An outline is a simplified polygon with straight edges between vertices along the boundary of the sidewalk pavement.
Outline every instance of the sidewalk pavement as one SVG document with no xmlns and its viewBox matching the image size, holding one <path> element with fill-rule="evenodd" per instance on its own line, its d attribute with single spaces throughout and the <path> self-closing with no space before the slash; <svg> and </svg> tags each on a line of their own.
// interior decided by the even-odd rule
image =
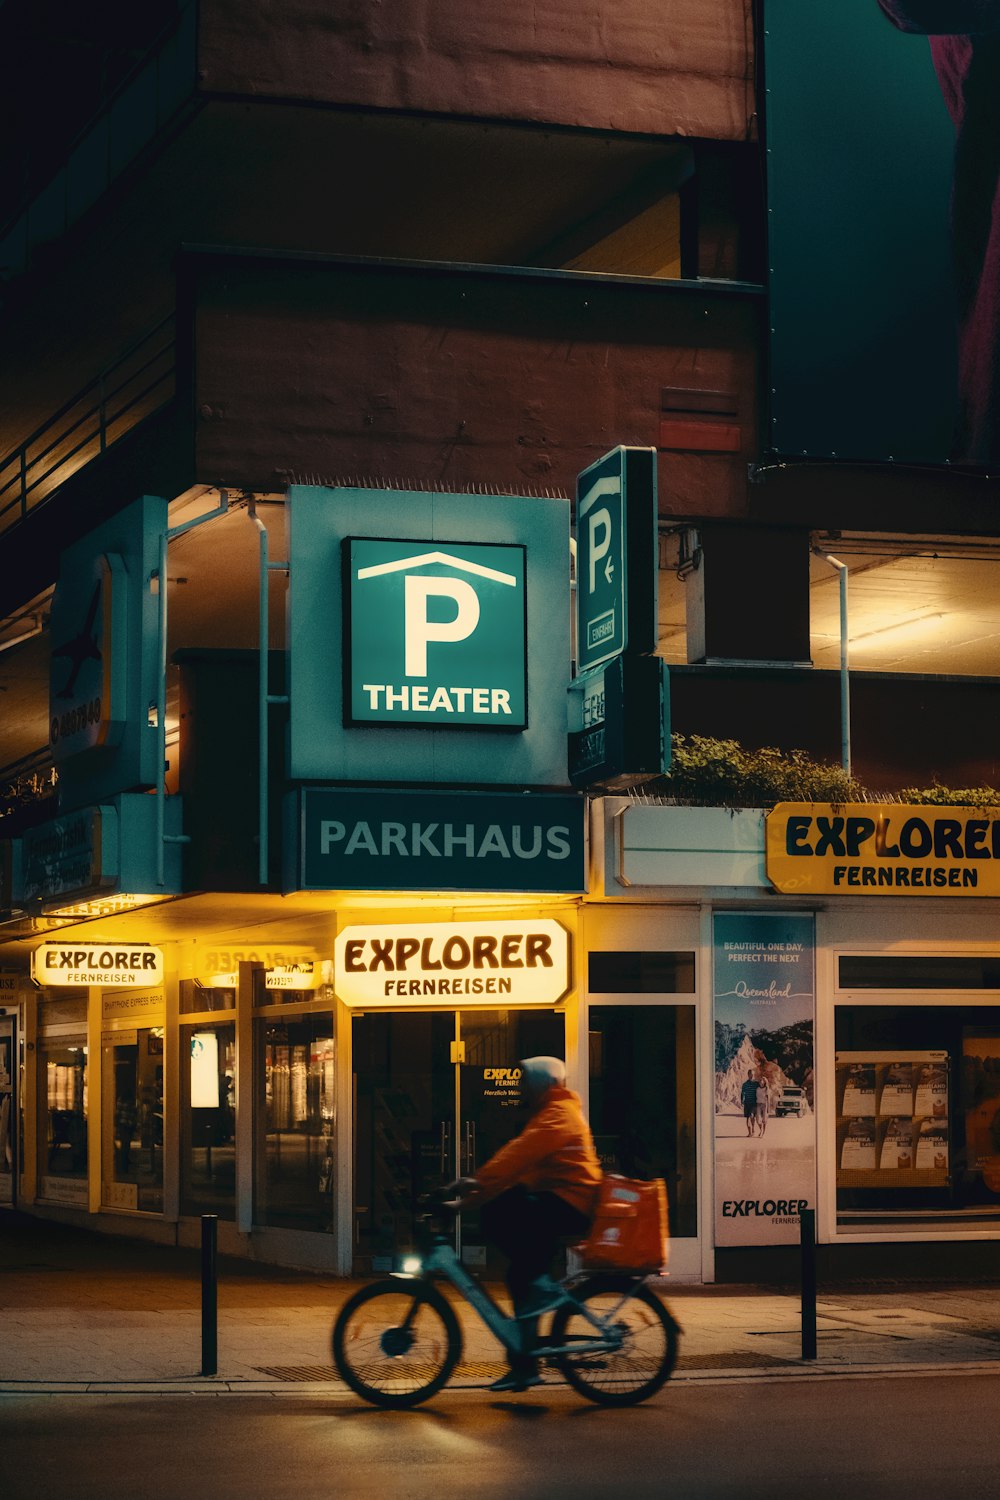
<svg viewBox="0 0 1000 1500">
<path fill-rule="evenodd" d="M 332 1393 L 345 1391 L 332 1369 L 330 1334 L 334 1316 L 356 1284 L 328 1277 L 219 1259 L 218 1375 L 202 1378 L 199 1252 L 118 1239 L 0 1212 L 0 1393 L 110 1391 L 305 1394 L 311 1386 Z M 818 1296 L 818 1360 L 802 1362 L 799 1303 L 795 1287 L 671 1286 L 668 1278 L 658 1287 L 683 1329 L 675 1380 L 789 1378 L 978 1367 L 985 1373 L 1000 1373 L 1000 1286 L 900 1283 L 842 1287 Z M 499 1375 L 504 1363 L 500 1348 L 465 1305 L 452 1297 L 463 1326 L 464 1352 L 451 1386 L 480 1387 Z"/>
</svg>

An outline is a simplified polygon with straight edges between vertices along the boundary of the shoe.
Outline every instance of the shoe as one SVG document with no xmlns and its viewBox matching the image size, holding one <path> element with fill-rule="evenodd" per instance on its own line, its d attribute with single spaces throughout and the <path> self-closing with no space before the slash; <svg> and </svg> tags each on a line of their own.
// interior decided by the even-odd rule
<svg viewBox="0 0 1000 1500">
<path fill-rule="evenodd" d="M 522 1392 L 529 1388 L 543 1383 L 541 1374 L 536 1369 L 520 1370 L 511 1369 L 489 1386 L 489 1390 L 496 1393 L 515 1393 Z"/>
</svg>

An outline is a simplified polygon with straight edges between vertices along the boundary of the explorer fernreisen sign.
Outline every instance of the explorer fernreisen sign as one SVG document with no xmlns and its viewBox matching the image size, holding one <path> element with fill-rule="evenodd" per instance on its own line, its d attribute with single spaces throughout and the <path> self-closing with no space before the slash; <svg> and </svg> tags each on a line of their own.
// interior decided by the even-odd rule
<svg viewBox="0 0 1000 1500">
<path fill-rule="evenodd" d="M 1000 896 L 1000 809 L 896 804 L 812 804 L 786 803 L 777 805 L 766 821 L 766 866 L 768 878 L 777 890 L 794 895 L 817 894 Z"/>
</svg>

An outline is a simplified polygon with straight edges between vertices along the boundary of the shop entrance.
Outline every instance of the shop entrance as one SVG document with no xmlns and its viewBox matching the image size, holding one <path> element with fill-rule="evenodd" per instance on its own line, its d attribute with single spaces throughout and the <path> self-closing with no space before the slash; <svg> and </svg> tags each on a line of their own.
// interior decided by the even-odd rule
<svg viewBox="0 0 1000 1500">
<path fill-rule="evenodd" d="M 566 1056 L 564 1015 L 553 1011 L 471 1010 L 418 1013 L 371 1013 L 353 1017 L 354 1158 L 354 1272 L 360 1275 L 392 1269 L 396 1257 L 414 1243 L 414 1209 L 421 1194 L 463 1175 L 470 1175 L 521 1128 L 523 1118 L 518 1107 L 518 1060 L 528 1055 Z M 482 1237 L 477 1214 L 466 1211 L 457 1227 L 457 1248 L 464 1261 L 492 1275 L 499 1271 Z"/>
</svg>

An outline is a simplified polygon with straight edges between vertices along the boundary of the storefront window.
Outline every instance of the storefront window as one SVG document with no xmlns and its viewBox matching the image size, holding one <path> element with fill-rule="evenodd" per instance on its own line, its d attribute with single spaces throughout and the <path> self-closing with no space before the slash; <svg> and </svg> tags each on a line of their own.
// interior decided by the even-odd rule
<svg viewBox="0 0 1000 1500">
<path fill-rule="evenodd" d="M 835 1032 L 836 1168 L 838 1223 L 851 1231 L 927 1218 L 961 1221 L 1000 1214 L 1000 1006 L 908 1004 L 837 1007 Z"/>
<path fill-rule="evenodd" d="M 693 993 L 695 989 L 695 956 L 693 951 L 616 951 L 592 951 L 588 958 L 588 980 L 591 993 L 620 994 L 655 993 L 664 994 Z"/>
<path fill-rule="evenodd" d="M 231 979 L 232 983 L 203 982 L 196 979 L 180 980 L 180 1000 L 179 1007 L 181 1014 L 199 1013 L 235 1010 L 238 981 L 235 976 L 224 975 L 218 977 L 225 981 Z"/>
<path fill-rule="evenodd" d="M 188 1214 L 214 1213 L 225 1219 L 235 1219 L 236 1137 L 235 1093 L 236 1027 L 232 1022 L 203 1024 L 181 1028 L 182 1091 L 181 1108 L 181 1213 Z"/>
<path fill-rule="evenodd" d="M 334 1230 L 335 1164 L 334 1150 L 336 1073 L 332 1015 L 318 1012 L 299 1017 L 259 1018 L 255 1021 L 258 1116 L 255 1221 L 268 1226 L 326 1231 Z"/>
<path fill-rule="evenodd" d="M 113 1040 L 104 1044 L 104 1073 L 102 1084 L 104 1119 L 103 1142 L 103 1201 L 107 1207 L 163 1212 L 163 1027 L 151 1027 L 114 1034 Z"/>
<path fill-rule="evenodd" d="M 591 1006 L 589 1022 L 590 1082 L 590 1121 L 603 1170 L 643 1179 L 664 1178 L 667 1186 L 672 1238 L 697 1236 L 696 1115 L 695 1084 L 695 1011 L 693 1006 L 649 1005 Z"/>
<path fill-rule="evenodd" d="M 43 1038 L 41 1045 L 40 1127 L 39 1132 L 40 1155 L 39 1172 L 43 1197 L 62 1196 L 46 1179 L 75 1179 L 85 1181 L 87 1177 L 87 1127 L 88 1105 L 87 1050 L 84 1037 Z"/>
</svg>

